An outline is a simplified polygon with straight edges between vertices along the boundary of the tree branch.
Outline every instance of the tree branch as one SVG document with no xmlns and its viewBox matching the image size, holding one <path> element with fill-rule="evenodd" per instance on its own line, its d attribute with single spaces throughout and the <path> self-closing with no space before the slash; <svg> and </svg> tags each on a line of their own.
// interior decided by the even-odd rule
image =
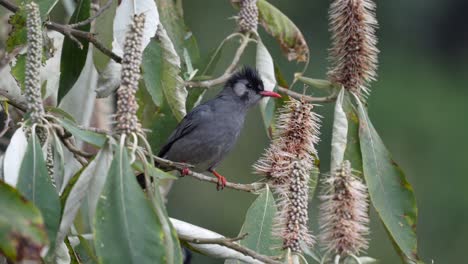
<svg viewBox="0 0 468 264">
<path fill-rule="evenodd" d="M 114 0 L 107 0 L 109 1 L 92 16 L 87 19 L 77 23 L 67 25 L 71 28 L 75 28 L 86 25 L 91 23 L 98 17 L 106 10 L 110 7 L 113 1 Z"/>
<path fill-rule="evenodd" d="M 234 259 L 249 263 L 265 263 L 278 264 L 283 263 L 264 255 L 259 254 L 252 250 L 233 242 L 235 240 L 240 238 L 230 239 L 225 237 L 212 231 L 175 219 L 171 218 L 169 219 L 176 230 L 180 239 L 187 242 L 193 249 L 202 253 L 216 258 L 229 259 Z"/>
<path fill-rule="evenodd" d="M 94 34 L 85 31 L 77 30 L 73 28 L 68 25 L 64 25 L 49 21 L 45 23 L 46 27 L 52 30 L 59 32 L 73 40 L 81 45 L 77 39 L 85 40 L 92 44 L 103 53 L 118 63 L 121 63 L 122 58 L 107 48 L 95 38 Z M 12 12 L 16 13 L 20 9 L 8 0 L 0 0 L 0 5 L 4 6 L 4 7 Z"/>
<path fill-rule="evenodd" d="M 0 88 L 0 96 L 1 96 L 5 97 L 8 101 L 9 104 L 22 111 L 25 112 L 27 111 L 27 104 L 26 100 L 23 96 L 10 93 L 9 91 L 2 88 Z"/>
<path fill-rule="evenodd" d="M 186 82 L 186 86 L 190 88 L 195 87 L 202 87 L 209 88 L 225 82 L 231 77 L 232 73 L 235 69 L 240 60 L 241 57 L 251 39 L 250 38 L 250 32 L 245 35 L 244 34 L 240 45 L 236 51 L 233 60 L 222 75 L 215 79 L 196 82 L 197 81 L 192 81 Z"/>
<path fill-rule="evenodd" d="M 265 187 L 265 183 L 259 183 L 243 184 L 227 182 L 226 183 L 225 187 L 241 191 L 249 192 L 253 193 L 257 192 Z M 174 169 L 180 172 L 184 169 L 189 168 L 193 168 L 193 165 L 182 163 L 175 162 L 161 158 L 157 156 L 154 156 L 154 161 L 159 164 L 169 168 L 170 169 Z M 216 178 L 205 175 L 200 173 L 194 172 L 191 169 L 186 176 L 192 177 L 201 181 L 209 182 L 214 184 L 218 184 L 218 180 Z"/>
</svg>

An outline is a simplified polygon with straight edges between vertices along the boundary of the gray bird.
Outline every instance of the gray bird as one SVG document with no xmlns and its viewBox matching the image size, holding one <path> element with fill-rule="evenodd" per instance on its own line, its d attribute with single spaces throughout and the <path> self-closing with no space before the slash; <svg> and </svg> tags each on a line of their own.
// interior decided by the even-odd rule
<svg viewBox="0 0 468 264">
<path fill-rule="evenodd" d="M 199 172 L 208 171 L 218 178 L 217 190 L 224 188 L 227 179 L 215 171 L 215 167 L 222 161 L 234 146 L 244 125 L 244 121 L 247 113 L 250 108 L 255 105 L 264 97 L 282 97 L 274 92 L 264 90 L 263 83 L 257 71 L 251 68 L 245 67 L 233 75 L 226 83 L 222 91 L 214 98 L 204 103 L 199 105 L 187 114 L 172 133 L 166 143 L 161 149 L 158 156 L 172 161 L 187 163 L 194 166 L 194 170 Z M 187 174 L 188 170 L 184 169 L 181 174 Z"/>
</svg>

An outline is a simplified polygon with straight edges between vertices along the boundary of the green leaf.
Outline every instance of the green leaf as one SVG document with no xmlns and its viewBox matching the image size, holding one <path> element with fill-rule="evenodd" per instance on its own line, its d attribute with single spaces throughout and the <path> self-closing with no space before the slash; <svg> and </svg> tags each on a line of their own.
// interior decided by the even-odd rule
<svg viewBox="0 0 468 264">
<path fill-rule="evenodd" d="M 90 131 L 84 130 L 78 127 L 76 124 L 71 121 L 67 119 L 59 119 L 60 124 L 69 132 L 74 136 L 84 141 L 97 147 L 102 147 L 104 144 L 106 140 L 106 136 L 105 135 Z"/>
<path fill-rule="evenodd" d="M 153 164 L 148 163 L 146 164 L 148 171 L 149 175 L 157 179 L 178 179 L 177 177 L 167 172 L 163 171 L 160 169 L 155 167 Z M 145 173 L 145 166 L 140 160 L 136 160 L 132 165 L 132 167 L 136 170 L 141 173 Z"/>
<path fill-rule="evenodd" d="M 346 91 L 345 94 L 342 106 L 347 118 L 348 129 L 347 136 L 347 143 L 344 155 L 344 160 L 349 160 L 351 163 L 353 169 L 359 171 L 359 176 L 362 176 L 362 170 L 363 172 L 362 163 L 362 159 L 360 143 L 359 136 L 359 120 L 357 111 L 351 101 L 350 93 Z"/>
<path fill-rule="evenodd" d="M 300 76 L 296 76 L 297 80 L 298 80 L 304 83 L 320 89 L 334 89 L 335 87 L 331 82 L 327 80 L 317 79 L 310 78 L 299 75 Z"/>
<path fill-rule="evenodd" d="M 63 98 L 71 89 L 77 80 L 85 64 L 88 50 L 89 43 L 86 41 L 82 41 L 82 50 L 75 42 L 69 38 L 64 38 L 62 49 L 60 68 L 61 73 L 60 76 L 57 100 L 58 105 Z M 69 24 L 77 23 L 90 17 L 90 0 L 80 0 L 80 1 L 70 19 Z M 90 28 L 90 24 L 76 28 L 83 31 L 89 32 Z"/>
<path fill-rule="evenodd" d="M 335 104 L 334 117 L 332 137 L 331 150 L 331 161 L 330 172 L 332 173 L 342 164 L 347 143 L 348 125 L 346 114 L 343 109 L 343 103 L 345 91 L 345 88 L 342 88 L 338 96 Z"/>
<path fill-rule="evenodd" d="M 160 75 L 162 71 L 162 66 L 163 54 L 161 46 L 155 41 L 151 41 L 145 49 L 143 55 L 142 65 L 143 73 L 143 79 L 145 83 L 145 86 L 153 101 L 156 106 L 162 106 L 164 99 L 164 95 L 162 90 L 162 86 L 160 85 L 162 76 Z"/>
<path fill-rule="evenodd" d="M 304 62 L 308 60 L 309 54 L 309 49 L 303 35 L 296 25 L 285 15 L 279 10 L 265 0 L 258 0 L 257 5 L 259 12 L 259 21 L 266 31 L 278 40 L 279 43 L 283 52 L 289 60 L 296 60 L 299 62 Z"/>
<path fill-rule="evenodd" d="M 61 141 L 58 136 L 54 132 L 53 135 L 53 145 L 52 143 L 53 152 L 54 164 L 53 162 L 54 167 L 53 169 L 54 173 L 53 178 L 55 182 L 56 188 L 57 190 L 61 190 L 63 184 L 65 169 L 64 159 L 65 161 L 63 149 Z"/>
<path fill-rule="evenodd" d="M 361 102 L 357 99 L 358 105 L 358 112 L 360 125 L 359 132 L 360 144 L 362 153 L 364 174 L 372 203 L 380 217 L 392 239 L 401 251 L 402 259 L 408 263 L 418 261 L 417 248 L 416 225 L 417 221 L 417 210 L 416 203 L 412 187 L 406 179 L 405 175 L 392 158 L 378 134 L 374 128 Z"/>
<path fill-rule="evenodd" d="M 76 215 L 89 191 L 92 189 L 91 186 L 94 182 L 94 178 L 99 177 L 106 177 L 110 165 L 111 155 L 110 147 L 107 145 L 99 151 L 94 160 L 93 160 L 82 170 L 78 179 L 74 184 L 66 199 L 64 206 L 62 219 L 60 224 L 60 228 L 57 237 L 57 243 L 62 243 L 74 220 Z M 95 203 L 97 203 L 98 195 L 95 195 L 96 200 Z"/>
<path fill-rule="evenodd" d="M 11 68 L 11 73 L 18 85 L 21 89 L 21 91 L 24 91 L 25 87 L 25 83 L 26 59 L 26 54 L 21 54 L 17 56 L 15 65 Z"/>
<path fill-rule="evenodd" d="M 35 260 L 39 260 L 42 248 L 47 245 L 48 242 L 43 220 L 40 212 L 38 208 L 24 198 L 19 192 L 9 185 L 2 181 L 0 183 L 0 252 L 12 261 L 20 263 L 22 259 Z"/>
<path fill-rule="evenodd" d="M 44 219 L 46 229 L 50 242 L 49 248 L 55 248 L 55 238 L 59 227 L 61 211 L 61 207 L 59 197 L 56 189 L 53 185 L 50 176 L 49 176 L 41 147 L 39 143 L 39 139 L 35 135 L 28 141 L 28 147 L 21 165 L 17 187 L 17 188 L 25 197 L 33 202 L 40 210 Z"/>
<path fill-rule="evenodd" d="M 94 223 L 95 229 L 95 246 L 97 254 L 101 263 L 110 263 L 114 264 L 123 263 L 165 263 L 163 234 L 160 223 L 153 209 L 151 208 L 150 203 L 145 197 L 137 182 L 130 165 L 127 152 L 124 147 L 123 150 L 117 149 L 107 177 L 105 185 L 98 202 Z"/>
<path fill-rule="evenodd" d="M 260 39 L 257 44 L 256 59 L 256 67 L 263 81 L 264 86 L 264 90 L 269 91 L 273 91 L 276 85 L 275 70 L 273 60 L 269 52 Z M 274 123 L 275 107 L 274 98 L 267 97 L 260 100 L 260 108 L 262 116 L 267 133 L 270 138 L 272 138 L 274 129 Z"/>
<path fill-rule="evenodd" d="M 112 51 L 113 30 L 114 18 L 116 13 L 116 9 L 118 5 L 118 1 L 112 1 L 111 5 L 101 15 L 96 18 L 95 23 L 97 25 L 99 25 L 95 27 L 96 38 L 102 45 Z M 110 60 L 109 56 L 105 55 L 98 49 L 94 47 L 93 52 L 93 59 L 94 65 L 98 72 L 103 72 Z M 104 6 L 109 0 L 99 0 L 99 6 Z"/>
<path fill-rule="evenodd" d="M 278 251 L 281 245 L 281 241 L 274 237 L 272 230 L 273 222 L 274 217 L 277 211 L 274 198 L 268 186 L 251 205 L 247 212 L 243 226 L 239 234 L 249 233 L 247 237 L 240 241 L 240 245 L 248 247 L 258 253 L 271 256 L 277 255 L 281 252 Z"/>
<path fill-rule="evenodd" d="M 137 115 L 142 123 L 142 126 L 158 133 L 148 133 L 147 137 L 150 144 L 153 150 L 153 152 L 157 153 L 166 140 L 176 127 L 178 123 L 177 119 L 173 115 L 173 114 L 166 101 L 164 101 L 162 106 L 159 107 L 155 106 L 153 101 L 147 90 L 144 86 L 144 82 L 140 81 L 140 87 L 137 92 L 137 99 L 139 105 L 145 105 L 145 107 L 140 107 L 138 110 Z"/>
<path fill-rule="evenodd" d="M 161 89 L 170 109 L 177 120 L 181 120 L 185 116 L 186 112 L 185 106 L 187 95 L 187 91 L 184 85 L 184 81 L 180 75 L 180 59 L 175 50 L 171 41 L 163 28 L 158 29 L 158 38 L 152 38 L 144 53 L 143 66 L 144 78 L 147 90 L 152 96 L 154 104 L 158 106 L 161 104 L 161 100 L 157 97 L 161 95 L 156 89 Z M 147 58 L 150 56 L 155 56 L 151 58 Z"/>
<path fill-rule="evenodd" d="M 156 0 L 157 5 L 161 23 L 167 31 L 167 34 L 174 46 L 175 50 L 179 55 L 183 55 L 183 50 L 185 46 L 184 40 L 186 33 L 186 28 L 184 23 L 183 18 L 180 13 L 177 9 L 173 0 Z"/>
</svg>

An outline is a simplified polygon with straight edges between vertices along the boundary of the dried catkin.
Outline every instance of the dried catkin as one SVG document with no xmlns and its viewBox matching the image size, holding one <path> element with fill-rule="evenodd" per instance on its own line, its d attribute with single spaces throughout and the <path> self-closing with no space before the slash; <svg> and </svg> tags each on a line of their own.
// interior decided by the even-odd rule
<svg viewBox="0 0 468 264">
<path fill-rule="evenodd" d="M 371 0 L 336 0 L 332 2 L 329 13 L 329 19 L 332 45 L 330 49 L 330 57 L 331 67 L 328 73 L 329 78 L 331 82 L 342 85 L 346 89 L 353 92 L 363 99 L 369 94 L 368 83 L 376 79 L 377 61 L 377 56 L 379 52 L 376 46 L 377 42 L 375 34 L 375 30 L 377 26 L 377 21 L 375 17 L 375 3 Z"/>
</svg>

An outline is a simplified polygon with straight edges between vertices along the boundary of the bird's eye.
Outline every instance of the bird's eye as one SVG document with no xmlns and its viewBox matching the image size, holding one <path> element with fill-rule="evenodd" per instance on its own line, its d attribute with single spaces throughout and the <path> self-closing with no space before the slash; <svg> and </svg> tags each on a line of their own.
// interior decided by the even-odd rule
<svg viewBox="0 0 468 264">
<path fill-rule="evenodd" d="M 252 89 L 252 84 L 249 83 L 245 86 L 247 86 L 247 88 Z"/>
</svg>

